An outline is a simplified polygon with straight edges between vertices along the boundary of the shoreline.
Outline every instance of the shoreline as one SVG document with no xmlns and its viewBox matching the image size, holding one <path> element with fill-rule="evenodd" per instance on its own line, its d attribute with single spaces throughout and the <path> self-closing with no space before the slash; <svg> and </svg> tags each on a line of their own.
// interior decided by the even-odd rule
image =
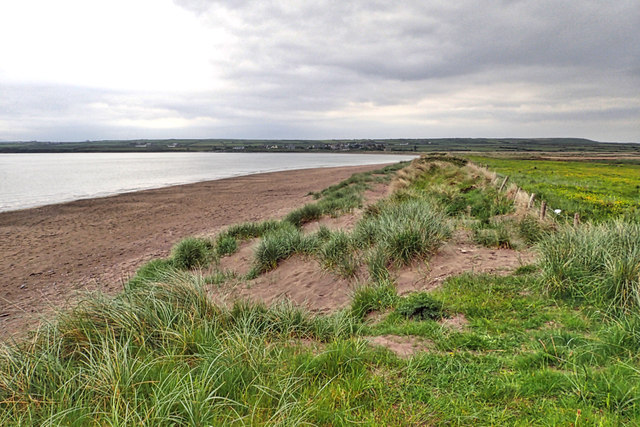
<svg viewBox="0 0 640 427">
<path fill-rule="evenodd" d="M 301 169 L 254 174 L 125 193 L 98 198 L 86 199 L 19 210 L 0 212 L 0 341 L 22 335 L 55 310 L 70 306 L 79 293 L 93 290 L 115 295 L 121 289 L 124 282 L 142 264 L 150 259 L 167 256 L 172 246 L 180 240 L 191 235 L 210 235 L 231 224 L 281 217 L 290 211 L 310 201 L 309 192 L 318 191 L 346 179 L 355 173 L 379 169 L 386 164 Z"/>
<path fill-rule="evenodd" d="M 26 210 L 76 201 L 108 197 L 116 195 L 250 175 L 286 171 L 392 163 L 397 161 L 410 160 L 418 156 L 404 155 L 367 156 L 362 154 L 338 153 L 318 157 L 310 153 L 265 153 L 263 157 L 249 156 L 245 153 L 99 153 L 100 157 L 96 158 L 94 153 L 52 153 L 55 159 L 59 159 L 65 169 L 59 169 L 45 162 L 44 166 L 48 174 L 55 176 L 70 168 L 74 168 L 74 173 L 63 181 L 63 187 L 49 185 L 50 179 L 43 180 L 41 176 L 35 175 L 36 181 L 41 185 L 24 185 L 21 176 L 23 169 L 8 167 L 5 184 L 0 186 L 0 191 L 5 197 L 0 200 L 0 213 Z M 118 172 L 107 172 L 118 168 L 113 156 L 124 155 L 123 162 L 140 161 L 147 156 L 152 156 L 151 161 L 144 161 L 149 167 L 143 167 L 140 176 L 129 176 L 129 179 L 122 180 Z M 77 162 L 81 163 L 88 158 L 76 156 L 88 156 L 89 163 L 97 161 L 99 180 L 92 181 L 96 170 L 79 167 L 76 171 Z M 203 155 L 211 162 L 218 161 L 228 165 L 214 168 L 204 167 L 201 159 Z M 38 154 L 16 154 L 24 159 L 16 163 L 27 168 L 32 168 L 31 163 L 25 163 L 24 156 L 31 160 Z M 6 155 L 0 153 L 0 166 L 7 163 Z M 344 161 L 335 159 L 342 156 L 350 156 L 351 160 Z M 277 156 L 275 161 L 265 161 L 270 156 Z M 75 160 L 71 162 L 67 160 L 70 156 L 74 156 Z M 173 159 L 172 163 L 167 165 L 167 159 Z M 181 172 L 192 168 L 191 172 L 185 173 Z M 172 168 L 179 164 L 178 170 Z M 167 175 L 166 166 L 170 170 Z"/>
</svg>

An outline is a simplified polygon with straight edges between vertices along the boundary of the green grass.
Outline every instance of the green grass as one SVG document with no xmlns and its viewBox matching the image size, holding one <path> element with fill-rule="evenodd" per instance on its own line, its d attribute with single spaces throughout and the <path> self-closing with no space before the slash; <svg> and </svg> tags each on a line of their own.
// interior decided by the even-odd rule
<svg viewBox="0 0 640 427">
<path fill-rule="evenodd" d="M 544 223 L 534 216 L 529 214 L 524 216 L 519 220 L 517 225 L 520 236 L 529 244 L 535 244 L 556 230 L 553 223 Z"/>
<path fill-rule="evenodd" d="M 176 277 L 170 285 L 151 284 L 145 287 L 128 288 L 115 299 L 91 298 L 83 302 L 71 313 L 60 318 L 57 324 L 40 330 L 34 340 L 19 347 L 3 347 L 0 353 L 0 421 L 2 425 L 25 424 L 29 425 L 144 424 L 216 425 L 231 423 L 257 423 L 272 424 L 304 421 L 313 416 L 332 416 L 307 400 L 361 373 L 363 363 L 352 359 L 364 347 L 349 338 L 353 331 L 350 318 L 340 315 L 318 319 L 289 305 L 270 307 L 240 302 L 228 310 L 214 306 L 197 281 Z M 319 350 L 328 341 L 328 349 L 314 356 L 312 350 L 296 344 L 296 339 L 315 339 Z"/>
<path fill-rule="evenodd" d="M 516 245 L 513 241 L 513 237 L 515 233 L 510 222 L 504 221 L 490 221 L 487 223 L 477 223 L 472 227 L 473 233 L 473 238 L 475 242 L 483 246 L 490 247 L 508 249 L 514 248 Z"/>
<path fill-rule="evenodd" d="M 353 244 L 351 236 L 347 233 L 342 231 L 336 231 L 329 234 L 326 240 L 319 248 L 319 257 L 323 266 L 328 269 L 336 271 L 344 277 L 353 277 L 357 273 L 358 261 L 354 252 Z"/>
<path fill-rule="evenodd" d="M 468 156 L 468 158 L 476 163 L 485 165 L 503 175 L 509 175 L 511 180 L 530 193 L 536 193 L 538 199 L 545 200 L 552 209 L 561 209 L 566 217 L 572 218 L 577 211 L 583 219 L 602 220 L 625 215 L 630 218 L 640 216 L 640 164 L 625 164 L 577 161 L 554 161 L 503 159 L 486 157 Z"/>
<path fill-rule="evenodd" d="M 362 319 L 368 314 L 373 311 L 380 311 L 394 306 L 398 298 L 396 292 L 393 282 L 389 281 L 380 281 L 375 283 L 359 286 L 353 293 L 351 305 L 351 314 L 358 319 Z"/>
<path fill-rule="evenodd" d="M 220 257 L 233 254 L 237 251 L 238 247 L 237 239 L 229 235 L 223 234 L 217 239 L 215 244 L 216 254 Z"/>
<path fill-rule="evenodd" d="M 466 163 L 458 161 L 449 160 L 445 162 L 438 158 L 434 158 L 435 162 L 428 165 L 424 173 L 414 179 L 410 188 L 443 205 L 445 212 L 449 215 L 454 217 L 469 216 L 485 224 L 494 216 L 507 214 L 514 211 L 514 203 L 496 188 L 484 177 L 475 175 L 471 170 L 464 167 Z"/>
<path fill-rule="evenodd" d="M 280 227 L 280 222 L 275 220 L 266 220 L 268 221 L 256 222 L 247 222 L 231 226 L 218 236 L 218 241 L 229 238 L 233 238 L 239 240 L 245 240 L 260 237 L 266 233 L 266 232 L 274 230 Z"/>
<path fill-rule="evenodd" d="M 309 222 L 317 220 L 326 212 L 320 204 L 313 203 L 311 204 L 307 204 L 301 208 L 293 211 L 286 216 L 285 220 L 297 227 L 299 227 Z"/>
<path fill-rule="evenodd" d="M 129 287 L 115 298 L 90 297 L 55 324 L 40 330 L 32 341 L 0 350 L 0 422 L 4 425 L 127 425 L 314 424 L 414 425 L 419 423 L 491 425 L 570 424 L 578 417 L 582 423 L 610 425 L 635 424 L 640 419 L 638 352 L 640 348 L 640 318 L 627 316 L 625 321 L 602 317 L 553 300 L 536 291 L 536 276 L 502 277 L 469 275 L 450 280 L 428 300 L 441 302 L 450 314 L 464 315 L 469 323 L 461 330 L 452 329 L 426 317 L 407 317 L 398 311 L 410 300 L 413 307 L 425 306 L 419 297 L 397 298 L 392 287 L 363 288 L 356 293 L 352 309 L 329 316 L 313 316 L 286 303 L 270 307 L 241 301 L 229 308 L 216 307 L 207 296 L 198 278 L 180 271 L 168 283 Z M 420 336 L 434 345 L 408 359 L 399 359 L 387 350 L 369 346 L 360 335 L 390 334 Z M 382 321 L 370 327 L 359 322 L 366 312 L 395 307 Z"/>
<path fill-rule="evenodd" d="M 155 259 L 148 262 L 138 269 L 133 277 L 128 282 L 129 286 L 137 286 L 149 282 L 162 281 L 176 273 L 177 271 L 172 259 Z"/>
<path fill-rule="evenodd" d="M 362 333 L 377 335 L 391 334 L 421 337 L 431 343 L 428 349 L 408 360 L 406 374 L 398 379 L 407 399 L 419 399 L 432 409 L 431 422 L 437 424 L 503 425 L 571 424 L 580 411 L 580 422 L 608 425 L 637 422 L 640 412 L 638 405 L 640 372 L 637 351 L 640 344 L 640 319 L 636 316 L 625 317 L 625 322 L 603 317 L 597 311 L 587 312 L 559 301 L 555 301 L 536 291 L 537 279 L 535 275 L 504 277 L 466 275 L 448 281 L 443 288 L 433 294 L 432 299 L 446 306 L 449 314 L 464 315 L 469 324 L 461 330 L 450 328 L 434 320 L 408 319 L 398 311 L 390 313 L 382 322 L 365 328 Z"/>
</svg>

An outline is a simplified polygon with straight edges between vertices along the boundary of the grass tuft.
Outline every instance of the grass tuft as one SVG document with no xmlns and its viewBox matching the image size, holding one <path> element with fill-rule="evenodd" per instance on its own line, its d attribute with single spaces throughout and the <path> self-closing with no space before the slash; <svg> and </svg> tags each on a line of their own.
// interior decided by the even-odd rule
<svg viewBox="0 0 640 427">
<path fill-rule="evenodd" d="M 475 242 L 483 246 L 506 249 L 510 249 L 514 247 L 512 232 L 508 224 L 503 221 L 492 221 L 486 224 L 478 223 L 473 227 L 473 238 Z"/>
<path fill-rule="evenodd" d="M 363 285 L 357 288 L 352 296 L 351 311 L 352 316 L 358 319 L 362 319 L 370 312 L 384 309 L 392 307 L 396 302 L 398 298 L 394 284 L 389 281 L 379 283 Z"/>
<path fill-rule="evenodd" d="M 319 240 L 316 235 L 308 236 L 303 235 L 293 224 L 287 222 L 283 222 L 280 227 L 265 234 L 263 238 L 255 250 L 254 261 L 253 275 L 263 273 L 276 268 L 279 262 L 289 257 L 295 253 L 311 254 L 318 248 Z"/>
<path fill-rule="evenodd" d="M 297 227 L 299 227 L 305 224 L 319 219 L 323 215 L 324 211 L 321 205 L 317 203 L 313 203 L 311 204 L 307 204 L 300 208 L 291 212 L 286 216 L 284 220 L 292 224 Z"/>
<path fill-rule="evenodd" d="M 157 282 L 165 280 L 175 274 L 177 270 L 172 259 L 156 259 L 148 262 L 138 269 L 133 277 L 128 281 L 126 286 L 133 287 L 149 282 Z"/>
<path fill-rule="evenodd" d="M 356 274 L 358 264 L 353 253 L 353 246 L 351 238 L 348 234 L 342 231 L 331 232 L 327 239 L 319 249 L 319 254 L 322 264 L 325 268 L 335 270 L 341 275 L 345 277 L 352 277 Z"/>
<path fill-rule="evenodd" d="M 221 257 L 224 256 L 230 255 L 234 253 L 238 250 L 238 244 L 236 238 L 230 235 L 226 234 L 221 234 L 216 241 L 215 247 L 217 255 Z"/>
<path fill-rule="evenodd" d="M 174 267 L 181 269 L 191 269 L 197 267 L 204 267 L 210 263 L 214 257 L 214 246 L 212 242 L 207 239 L 191 237 L 183 240 L 176 245 L 172 251 L 172 256 Z"/>
<path fill-rule="evenodd" d="M 602 223 L 598 225 L 585 224 L 577 228 L 566 226 L 542 240 L 539 245 L 541 256 L 540 264 L 543 272 L 543 283 L 547 291 L 557 294 L 579 298 L 603 308 L 615 311 L 640 310 L 640 224 L 617 220 Z"/>
<path fill-rule="evenodd" d="M 274 230 L 280 227 L 280 221 L 268 220 L 267 221 L 257 222 L 249 222 L 233 225 L 223 232 L 222 236 L 229 236 L 239 240 L 247 240 L 263 236 L 267 232 Z"/>
<path fill-rule="evenodd" d="M 407 265 L 415 258 L 428 255 L 438 247 L 450 234 L 450 230 L 443 215 L 436 205 L 424 199 L 419 199 L 396 203 L 389 203 L 380 208 L 379 214 L 374 216 L 368 216 L 358 223 L 355 232 L 355 239 L 362 246 L 377 245 L 388 261 L 403 265 Z M 382 256 L 378 254 L 376 260 L 380 265 Z"/>
</svg>

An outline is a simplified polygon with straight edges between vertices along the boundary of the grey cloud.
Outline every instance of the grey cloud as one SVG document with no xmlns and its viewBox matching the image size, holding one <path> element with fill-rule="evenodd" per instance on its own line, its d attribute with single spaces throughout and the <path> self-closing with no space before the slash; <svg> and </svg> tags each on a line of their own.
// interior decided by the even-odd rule
<svg viewBox="0 0 640 427">
<path fill-rule="evenodd" d="M 606 4 L 596 1 L 536 1 L 467 2 L 316 2 L 293 6 L 279 2 L 244 3 L 241 7 L 235 2 L 209 2 L 208 19 L 215 23 L 217 10 L 227 7 L 240 23 L 229 29 L 241 42 L 240 49 L 230 45 L 230 62 L 223 65 L 230 80 L 246 82 L 246 86 L 255 88 L 245 98 L 247 105 L 272 111 L 295 112 L 307 109 L 320 111 L 337 108 L 348 103 L 371 103 L 378 106 L 407 105 L 449 92 L 453 94 L 472 85 L 490 90 L 493 85 L 510 83 L 526 85 L 538 100 L 529 101 L 545 107 L 581 98 L 610 97 L 633 92 L 640 82 L 632 71 L 640 60 L 640 44 L 634 43 L 636 28 L 640 27 L 639 9 L 633 0 Z M 608 112 L 608 116 L 616 116 L 621 111 L 637 111 L 637 106 L 624 105 Z M 534 116 L 515 115 L 522 120 L 537 120 Z M 575 110 L 576 117 L 585 116 L 580 110 Z M 517 104 L 506 102 L 512 108 L 519 108 Z M 496 98 L 491 104 L 502 102 Z"/>
<path fill-rule="evenodd" d="M 65 128 L 74 127 L 73 138 L 208 137 L 302 138 L 458 136 L 579 136 L 612 140 L 610 131 L 623 140 L 640 140 L 640 131 L 632 119 L 640 116 L 640 47 L 636 34 L 640 24 L 640 8 L 635 0 L 621 0 L 616 2 L 555 0 L 435 1 L 396 2 L 357 0 L 348 2 L 320 0 L 314 2 L 175 0 L 176 4 L 194 13 L 203 25 L 223 30 L 232 37 L 223 48 L 225 58 L 214 61 L 211 65 L 227 84 L 219 89 L 177 93 L 151 93 L 58 86 L 0 86 L 0 139 L 10 139 L 5 135 L 67 135 Z M 161 120 L 165 117 L 191 122 L 190 126 L 156 130 L 129 123 L 124 119 Z M 16 123 L 15 129 L 38 129 L 32 133 L 7 130 L 6 123 Z"/>
<path fill-rule="evenodd" d="M 366 75 L 378 76 L 387 79 L 406 79 L 415 80 L 471 73 L 487 67 L 529 65 L 599 65 L 607 68 L 637 65 L 640 51 L 634 35 L 640 22 L 637 4 L 631 0 L 606 4 L 593 1 L 565 2 L 531 1 L 494 3 L 466 1 L 452 3 L 420 2 L 371 3 L 367 1 L 353 2 L 314 2 L 291 8 L 280 2 L 248 2 L 240 10 L 232 9 L 242 23 L 232 30 L 242 41 L 242 50 L 233 59 L 246 59 L 247 50 L 251 55 L 250 61 L 265 67 L 304 64 L 337 66 Z M 214 16 L 217 8 L 228 3 L 210 2 Z"/>
</svg>

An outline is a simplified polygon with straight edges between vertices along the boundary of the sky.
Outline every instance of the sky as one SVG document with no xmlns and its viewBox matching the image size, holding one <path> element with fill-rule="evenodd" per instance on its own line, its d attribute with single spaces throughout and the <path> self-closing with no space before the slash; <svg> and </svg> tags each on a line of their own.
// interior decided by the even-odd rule
<svg viewBox="0 0 640 427">
<path fill-rule="evenodd" d="M 0 140 L 68 141 L 151 138 L 233 138 L 294 139 L 488 137 L 583 137 L 601 141 L 640 142 L 640 9 L 639 0 L 464 0 L 380 1 L 376 0 L 252 1 L 226 0 L 24 0 L 0 2 Z"/>
</svg>

